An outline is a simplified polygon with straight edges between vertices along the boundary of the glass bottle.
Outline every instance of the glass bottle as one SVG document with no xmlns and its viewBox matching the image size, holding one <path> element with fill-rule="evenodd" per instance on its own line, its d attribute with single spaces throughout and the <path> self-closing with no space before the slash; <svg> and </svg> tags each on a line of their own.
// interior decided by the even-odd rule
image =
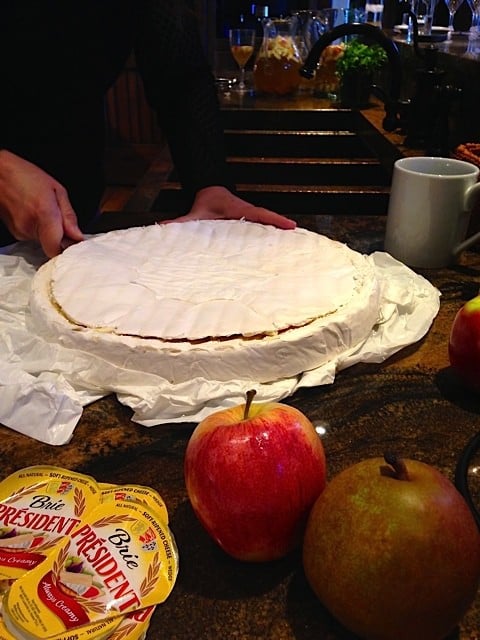
<svg viewBox="0 0 480 640">
<path fill-rule="evenodd" d="M 253 76 L 255 89 L 258 93 L 281 96 L 290 94 L 296 91 L 302 79 L 299 72 L 302 65 L 302 57 L 296 42 L 297 17 L 288 18 L 269 19 L 264 22 L 264 30 L 263 39 L 254 65 Z"/>
</svg>

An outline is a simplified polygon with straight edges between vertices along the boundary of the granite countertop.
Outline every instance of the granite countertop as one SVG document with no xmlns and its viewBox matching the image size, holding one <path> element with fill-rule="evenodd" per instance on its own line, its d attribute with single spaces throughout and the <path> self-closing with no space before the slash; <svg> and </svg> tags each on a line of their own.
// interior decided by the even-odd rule
<svg viewBox="0 0 480 640">
<path fill-rule="evenodd" d="M 156 610 L 146 639 L 207 640 L 230 638 L 274 640 L 345 640 L 353 637 L 337 625 L 314 597 L 304 578 L 299 555 L 295 554 L 281 561 L 264 565 L 243 564 L 226 557 L 205 534 L 194 516 L 185 491 L 183 475 L 184 450 L 195 424 L 168 425 L 146 428 L 132 423 L 130 410 L 110 396 L 87 407 L 68 445 L 56 447 L 40 443 L 0 426 L 0 450 L 3 475 L 25 466 L 42 463 L 60 466 L 91 474 L 101 481 L 117 483 L 138 483 L 154 487 L 166 499 L 180 555 L 180 572 L 175 588 L 167 601 Z M 466 252 L 458 266 L 424 273 L 442 292 L 440 311 L 428 335 L 421 341 L 379 365 L 357 365 L 338 374 L 334 385 L 302 390 L 284 401 L 302 410 L 314 423 L 321 423 L 327 428 L 323 440 L 328 460 L 330 477 L 349 465 L 367 457 L 381 455 L 385 449 L 394 447 L 400 455 L 415 458 L 436 466 L 453 480 L 460 452 L 479 429 L 480 398 L 464 388 L 449 367 L 447 348 L 449 330 L 455 314 L 464 301 L 476 295 L 480 281 L 480 254 Z M 366 253 L 382 248 L 384 217 L 344 217 L 312 216 L 299 219 L 299 224 L 346 242 L 353 248 Z M 480 598 L 480 593 L 453 638 L 460 640 L 480 640 Z M 100 222 L 103 227 L 126 226 L 128 218 L 107 213 Z M 135 222 L 148 222 L 147 216 Z"/>
</svg>

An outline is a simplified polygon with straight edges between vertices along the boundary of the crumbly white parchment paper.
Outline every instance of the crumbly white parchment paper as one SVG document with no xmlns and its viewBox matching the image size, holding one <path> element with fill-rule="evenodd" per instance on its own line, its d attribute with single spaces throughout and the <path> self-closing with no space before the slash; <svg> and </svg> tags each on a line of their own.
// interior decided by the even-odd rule
<svg viewBox="0 0 480 640">
<path fill-rule="evenodd" d="M 35 439 L 55 446 L 69 442 L 85 405 L 114 392 L 120 402 L 134 410 L 133 421 L 146 426 L 177 422 L 196 422 L 215 410 L 244 402 L 245 392 L 252 386 L 252 382 L 234 381 L 227 383 L 197 378 L 175 386 L 159 376 L 120 368 L 92 355 L 48 343 L 26 329 L 29 313 L 28 304 L 31 282 L 35 272 L 45 259 L 42 252 L 31 243 L 17 243 L 0 251 L 0 423 Z M 359 362 L 381 362 L 402 348 L 419 340 L 426 334 L 439 310 L 440 293 L 432 284 L 384 252 L 376 252 L 369 256 L 375 267 L 381 287 L 379 322 L 365 342 L 325 365 L 295 377 L 257 385 L 256 401 L 282 400 L 301 387 L 329 384 L 334 381 L 336 372 Z M 98 380 L 106 381 L 99 387 Z"/>
</svg>

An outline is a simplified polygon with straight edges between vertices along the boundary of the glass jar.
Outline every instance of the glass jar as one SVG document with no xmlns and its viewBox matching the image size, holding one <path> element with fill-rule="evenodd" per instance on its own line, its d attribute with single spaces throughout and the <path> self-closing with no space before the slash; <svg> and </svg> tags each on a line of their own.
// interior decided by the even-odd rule
<svg viewBox="0 0 480 640">
<path fill-rule="evenodd" d="M 296 91 L 301 81 L 300 70 L 302 63 L 302 58 L 296 40 L 297 17 L 274 19 L 269 19 L 264 22 L 264 33 L 263 40 L 254 65 L 253 76 L 255 90 L 259 93 L 276 95 L 281 96 L 290 94 Z"/>
</svg>

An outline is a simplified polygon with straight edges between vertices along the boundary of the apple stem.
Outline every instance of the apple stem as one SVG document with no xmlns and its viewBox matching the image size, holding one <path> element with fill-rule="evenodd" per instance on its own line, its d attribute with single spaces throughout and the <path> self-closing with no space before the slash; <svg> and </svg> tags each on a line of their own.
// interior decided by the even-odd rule
<svg viewBox="0 0 480 640">
<path fill-rule="evenodd" d="M 404 460 L 392 452 L 386 452 L 384 455 L 384 460 L 390 466 L 382 466 L 380 469 L 380 473 L 398 480 L 406 481 L 410 480 L 409 474 Z"/>
<path fill-rule="evenodd" d="M 254 397 L 256 394 L 256 390 L 253 389 L 246 392 L 246 402 L 244 410 L 243 418 L 244 420 L 248 419 L 249 415 L 250 408 Z"/>
</svg>

